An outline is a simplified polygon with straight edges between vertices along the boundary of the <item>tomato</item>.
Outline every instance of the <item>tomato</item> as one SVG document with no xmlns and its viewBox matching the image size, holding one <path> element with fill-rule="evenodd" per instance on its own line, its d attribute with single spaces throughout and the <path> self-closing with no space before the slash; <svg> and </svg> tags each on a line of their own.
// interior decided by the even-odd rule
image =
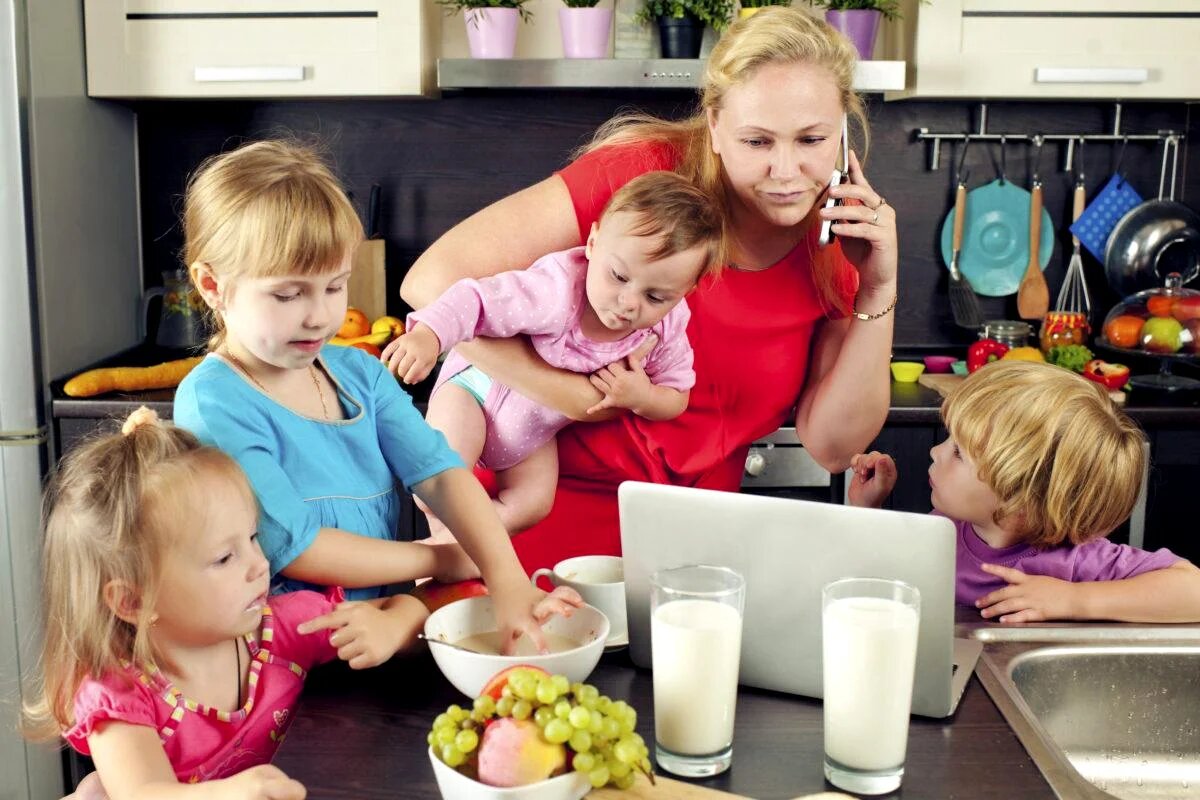
<svg viewBox="0 0 1200 800">
<path fill-rule="evenodd" d="M 1149 297 L 1146 304 L 1151 315 L 1159 317 L 1167 317 L 1172 316 L 1172 312 L 1175 305 L 1179 299 L 1178 297 L 1163 295 L 1154 295 Z"/>
<path fill-rule="evenodd" d="M 1178 298 L 1171 312 L 1174 317 L 1181 322 L 1185 322 L 1192 319 L 1200 319 L 1200 295 L 1194 294 L 1190 294 Z"/>
<path fill-rule="evenodd" d="M 1138 317 L 1130 315 L 1120 315 L 1109 321 L 1104 327 L 1104 335 L 1113 346 L 1127 348 L 1134 348 L 1138 346 L 1141 332 L 1144 321 Z"/>
</svg>

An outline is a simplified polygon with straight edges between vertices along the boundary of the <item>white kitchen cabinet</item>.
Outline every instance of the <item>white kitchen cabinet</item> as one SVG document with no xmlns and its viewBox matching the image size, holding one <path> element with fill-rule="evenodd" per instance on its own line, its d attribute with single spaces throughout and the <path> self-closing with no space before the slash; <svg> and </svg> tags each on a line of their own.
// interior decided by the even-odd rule
<svg viewBox="0 0 1200 800">
<path fill-rule="evenodd" d="M 428 94 L 436 89 L 434 70 L 440 15 L 429 0 L 85 0 L 88 95 L 95 97 L 136 98 L 397 96 Z"/>
<path fill-rule="evenodd" d="M 905 0 L 906 22 L 894 35 L 913 72 L 904 91 L 887 97 L 1111 99 L 1190 99 L 1200 97 L 1200 3 L 1195 0 L 933 0 L 932 4 L 916 6 L 916 0 Z"/>
</svg>

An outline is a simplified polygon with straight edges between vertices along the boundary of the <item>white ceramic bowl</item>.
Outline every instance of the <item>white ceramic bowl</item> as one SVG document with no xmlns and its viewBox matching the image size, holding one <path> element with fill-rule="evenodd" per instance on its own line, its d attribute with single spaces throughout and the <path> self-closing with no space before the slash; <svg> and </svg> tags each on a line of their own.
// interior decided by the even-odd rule
<svg viewBox="0 0 1200 800">
<path fill-rule="evenodd" d="M 555 615 L 543 626 L 543 630 L 583 644 L 570 650 L 543 655 L 505 656 L 468 652 L 440 645 L 434 640 L 428 645 L 436 663 L 449 681 L 461 692 L 471 698 L 477 697 L 490 679 L 500 671 L 516 665 L 531 665 L 539 667 L 551 674 L 563 674 L 573 682 L 585 681 L 599 660 L 609 633 L 609 621 L 602 612 L 590 605 L 575 610 L 570 619 Z M 497 630 L 492 601 L 487 595 L 459 600 L 440 608 L 428 617 L 424 626 L 424 633 L 428 639 L 455 643 L 470 635 Z"/>
<path fill-rule="evenodd" d="M 444 800 L 580 800 L 592 789 L 586 775 L 574 771 L 539 782 L 518 787 L 506 788 L 489 786 L 472 779 L 443 763 L 430 748 L 428 752 L 438 786 Z"/>
</svg>

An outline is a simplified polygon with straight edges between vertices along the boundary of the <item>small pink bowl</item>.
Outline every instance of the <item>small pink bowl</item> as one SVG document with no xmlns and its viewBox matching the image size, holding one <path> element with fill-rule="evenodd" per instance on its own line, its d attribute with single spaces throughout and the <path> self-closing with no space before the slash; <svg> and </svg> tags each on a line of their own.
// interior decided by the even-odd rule
<svg viewBox="0 0 1200 800">
<path fill-rule="evenodd" d="M 951 372 L 953 362 L 957 360 L 955 356 L 936 355 L 923 357 L 923 361 L 928 372 L 941 374 Z"/>
</svg>

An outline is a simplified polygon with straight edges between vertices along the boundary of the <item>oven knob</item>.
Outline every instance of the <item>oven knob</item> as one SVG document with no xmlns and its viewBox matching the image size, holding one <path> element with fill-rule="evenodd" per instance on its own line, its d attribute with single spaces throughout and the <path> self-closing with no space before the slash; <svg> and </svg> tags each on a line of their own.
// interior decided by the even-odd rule
<svg viewBox="0 0 1200 800">
<path fill-rule="evenodd" d="M 756 451 L 751 451 L 747 457 L 745 464 L 745 473 L 751 477 L 757 477 L 762 474 L 767 465 L 767 459 L 763 453 Z"/>
</svg>

